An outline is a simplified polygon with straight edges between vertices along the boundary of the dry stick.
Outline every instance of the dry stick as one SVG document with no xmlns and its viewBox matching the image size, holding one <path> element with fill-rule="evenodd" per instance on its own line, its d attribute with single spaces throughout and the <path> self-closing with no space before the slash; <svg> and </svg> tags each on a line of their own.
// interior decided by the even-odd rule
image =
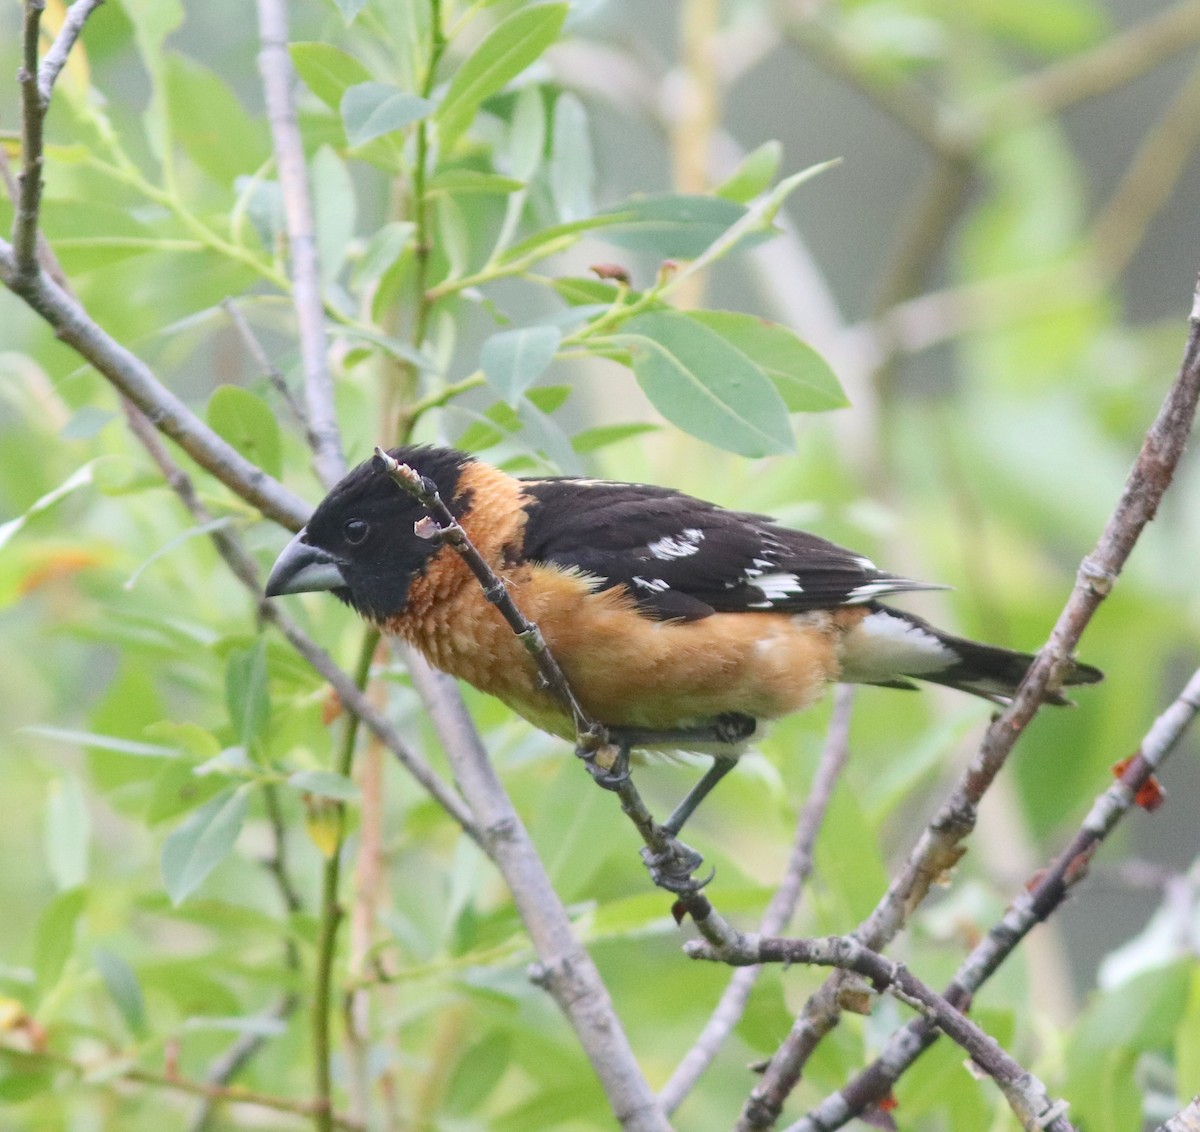
<svg viewBox="0 0 1200 1132">
<path fill-rule="evenodd" d="M 48 103 L 55 83 L 67 59 L 87 20 L 103 0 L 75 0 L 66 12 L 61 28 L 53 43 L 44 56 L 38 71 L 38 88 L 43 101 Z"/>
<path fill-rule="evenodd" d="M 414 650 L 408 650 L 407 667 L 453 769 L 455 779 L 478 819 L 482 847 L 503 874 L 539 959 L 530 975 L 553 996 L 572 1028 L 601 1083 L 608 1103 L 621 1127 L 629 1132 L 669 1132 L 670 1126 L 642 1074 L 603 981 L 586 949 L 579 943 L 529 835 L 502 786 L 461 700 L 446 693 L 454 681 L 431 668 Z"/>
<path fill-rule="evenodd" d="M 920 1011 L 923 1017 L 961 1046 L 978 1066 L 994 1079 L 1025 1129 L 1053 1132 L 1073 1132 L 1072 1127 L 1062 1114 L 1066 1104 L 1050 1101 L 1044 1084 L 1014 1061 L 995 1041 L 951 1003 L 913 976 L 905 967 L 865 947 L 854 937 L 828 937 L 813 939 L 783 939 L 743 936 L 734 948 L 722 950 L 700 941 L 691 941 L 684 948 L 692 958 L 735 964 L 800 963 L 834 967 L 869 978 L 875 991 L 887 989 L 900 1000 Z"/>
<path fill-rule="evenodd" d="M 760 936 L 779 935 L 794 914 L 802 889 L 812 870 L 814 844 L 836 784 L 848 756 L 849 728 L 854 686 L 837 685 L 825 745 L 808 795 L 798 818 L 794 840 L 785 874 L 763 915 L 759 928 Z M 708 1067 L 741 1017 L 762 967 L 754 965 L 736 970 L 708 1022 L 658 1095 L 660 1103 L 669 1115 L 676 1110 Z"/>
<path fill-rule="evenodd" d="M 284 204 L 300 351 L 305 377 L 305 396 L 311 429 L 316 438 L 315 463 L 318 476 L 326 488 L 332 487 L 346 471 L 329 369 L 318 257 L 303 147 L 297 122 L 293 94 L 295 79 L 289 54 L 286 0 L 257 0 L 261 49 L 258 57 Z"/>
<path fill-rule="evenodd" d="M 517 607 L 503 580 L 492 570 L 443 501 L 434 482 L 377 447 L 374 451 L 375 466 L 429 512 L 430 518 L 418 525 L 418 535 L 443 541 L 459 554 L 477 579 L 487 600 L 495 606 L 535 661 L 547 687 L 571 714 L 577 737 L 577 752 L 591 765 L 609 748 L 606 728 L 590 718 L 579 703 L 562 670 L 551 653 L 537 625 L 525 617 Z M 732 936 L 732 930 L 699 889 L 703 886 L 690 878 L 699 864 L 698 857 L 665 831 L 654 820 L 628 775 L 613 788 L 645 842 L 644 858 L 649 865 L 679 865 L 679 872 L 670 872 L 670 879 L 680 886 L 672 889 L 684 911 L 692 917 L 704 937 L 718 944 Z"/>
<path fill-rule="evenodd" d="M 1196 671 L 1173 704 L 1156 719 L 1117 781 L 1096 799 L 1079 830 L 1047 869 L 1034 875 L 1003 917 L 968 955 L 943 994 L 958 1010 L 966 1009 L 976 991 L 993 974 L 1037 924 L 1043 922 L 1062 905 L 1072 888 L 1085 877 L 1099 844 L 1134 807 L 1139 790 L 1148 783 L 1174 749 L 1200 710 L 1200 670 Z M 788 1132 L 832 1132 L 886 1097 L 901 1074 L 936 1040 L 936 1030 L 922 1019 L 907 1025 L 890 1038 L 876 1062 L 790 1127 Z"/>
<path fill-rule="evenodd" d="M 1043 693 L 1058 682 L 1083 631 L 1099 604 L 1109 593 L 1143 529 L 1154 515 L 1186 445 L 1200 395 L 1200 287 L 1194 292 L 1187 343 L 1181 367 L 1144 442 L 1118 502 L 1094 551 L 1081 562 L 1075 586 L 1045 646 L 1037 655 L 1009 705 L 988 727 L 978 752 L 909 855 L 908 861 L 879 904 L 853 934 L 866 946 L 878 951 L 897 934 L 939 876 L 952 867 L 965 851 L 960 844 L 973 828 L 978 803 L 1004 764 L 1015 743 L 1042 703 Z M 811 997 L 747 1103 L 737 1126 L 742 1131 L 772 1126 L 813 1049 L 838 1022 L 837 993 L 842 981 L 836 973 Z"/>
</svg>

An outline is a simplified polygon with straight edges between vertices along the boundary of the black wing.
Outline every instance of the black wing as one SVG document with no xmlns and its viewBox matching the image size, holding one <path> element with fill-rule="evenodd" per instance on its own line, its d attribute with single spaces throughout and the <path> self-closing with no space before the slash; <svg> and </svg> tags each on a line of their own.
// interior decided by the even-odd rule
<svg viewBox="0 0 1200 1132">
<path fill-rule="evenodd" d="M 719 612 L 781 611 L 796 612 L 869 602 L 890 593 L 937 587 L 882 572 L 869 559 L 810 534 L 776 525 L 767 516 L 727 510 L 664 487 L 570 478 L 524 480 L 524 490 L 528 497 L 524 552 L 529 560 L 578 569 L 601 579 L 601 589 L 625 585 L 648 616 L 695 620 Z"/>
</svg>

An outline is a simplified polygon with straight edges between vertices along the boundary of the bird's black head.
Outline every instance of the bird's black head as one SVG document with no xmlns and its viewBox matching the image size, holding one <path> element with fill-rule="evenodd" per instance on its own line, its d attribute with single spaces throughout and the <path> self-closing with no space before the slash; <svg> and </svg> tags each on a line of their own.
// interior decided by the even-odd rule
<svg viewBox="0 0 1200 1132">
<path fill-rule="evenodd" d="M 440 548 L 440 542 L 416 536 L 413 525 L 425 516 L 425 510 L 369 459 L 349 472 L 325 497 L 304 527 L 283 550 L 273 567 L 265 589 L 268 597 L 291 593 L 329 590 L 368 619 L 382 621 L 405 610 L 410 585 Z M 421 446 L 394 449 L 388 454 L 434 481 L 443 500 L 458 518 L 466 503 L 458 487 L 462 470 L 472 459 L 457 450 Z"/>
</svg>

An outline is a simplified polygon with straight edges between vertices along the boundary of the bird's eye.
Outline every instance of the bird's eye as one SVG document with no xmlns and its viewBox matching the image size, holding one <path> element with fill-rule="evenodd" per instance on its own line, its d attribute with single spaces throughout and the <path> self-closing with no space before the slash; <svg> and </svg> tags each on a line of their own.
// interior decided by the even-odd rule
<svg viewBox="0 0 1200 1132">
<path fill-rule="evenodd" d="M 348 543 L 352 545 L 358 545 L 364 542 L 370 530 L 369 524 L 365 521 L 360 519 L 351 519 L 344 525 L 344 534 Z"/>
</svg>

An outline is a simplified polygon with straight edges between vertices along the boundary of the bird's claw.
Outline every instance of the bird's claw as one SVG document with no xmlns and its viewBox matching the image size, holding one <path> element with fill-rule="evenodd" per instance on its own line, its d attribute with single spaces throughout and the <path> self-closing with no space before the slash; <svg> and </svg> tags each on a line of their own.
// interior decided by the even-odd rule
<svg viewBox="0 0 1200 1132">
<path fill-rule="evenodd" d="M 577 749 L 577 753 L 582 757 L 589 773 L 597 784 L 606 790 L 617 791 L 631 776 L 629 752 L 627 747 L 618 747 L 609 765 L 605 766 L 598 757 L 603 752 L 610 752 L 614 749 L 610 746 L 591 751 L 585 751 Z"/>
<path fill-rule="evenodd" d="M 716 870 L 711 870 L 705 878 L 698 880 L 692 875 L 703 863 L 703 857 L 696 850 L 672 837 L 667 837 L 664 848 L 657 853 L 647 846 L 640 850 L 643 860 L 655 885 L 680 896 L 687 896 L 697 893 L 713 879 Z"/>
</svg>

